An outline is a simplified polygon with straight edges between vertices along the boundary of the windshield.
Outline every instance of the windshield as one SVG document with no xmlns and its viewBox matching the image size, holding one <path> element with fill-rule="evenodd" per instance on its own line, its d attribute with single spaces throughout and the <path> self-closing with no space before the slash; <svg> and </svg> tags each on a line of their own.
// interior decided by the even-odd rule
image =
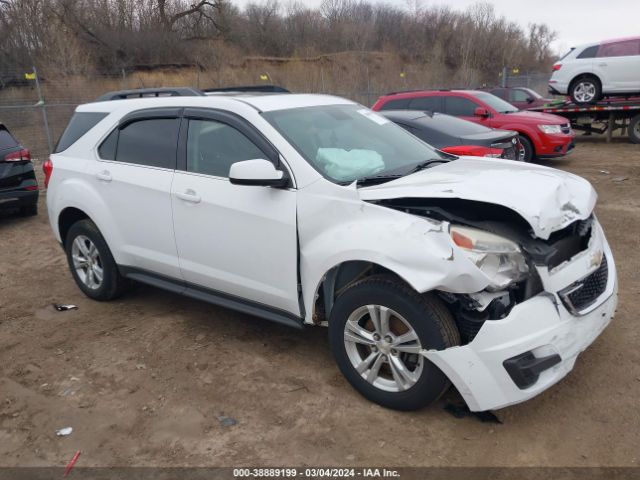
<svg viewBox="0 0 640 480">
<path fill-rule="evenodd" d="M 514 106 L 494 95 L 486 92 L 472 92 L 477 98 L 485 103 L 495 110 L 500 113 L 510 113 L 519 111 Z"/>
<path fill-rule="evenodd" d="M 400 176 L 414 170 L 416 166 L 430 160 L 436 159 L 441 160 L 451 159 L 415 137 L 389 120 L 359 105 L 331 105 L 299 108 L 266 112 L 262 114 L 298 151 L 309 163 L 325 177 L 337 183 L 348 183 L 368 177 Z"/>
</svg>

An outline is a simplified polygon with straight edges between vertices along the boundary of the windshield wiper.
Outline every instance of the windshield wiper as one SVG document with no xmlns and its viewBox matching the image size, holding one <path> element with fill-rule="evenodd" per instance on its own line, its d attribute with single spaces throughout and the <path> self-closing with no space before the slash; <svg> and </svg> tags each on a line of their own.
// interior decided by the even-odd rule
<svg viewBox="0 0 640 480">
<path fill-rule="evenodd" d="M 384 183 L 390 181 L 400 178 L 405 175 L 393 174 L 394 175 L 386 174 L 381 175 L 377 175 L 364 177 L 357 180 L 356 185 L 359 186 L 364 186 Z"/>
<path fill-rule="evenodd" d="M 404 176 L 412 174 L 430 167 L 432 165 L 438 163 L 447 163 L 453 159 L 438 158 L 434 158 L 422 162 L 416 165 L 411 169 L 403 174 L 402 176 Z"/>
<path fill-rule="evenodd" d="M 357 180 L 357 185 L 361 186 L 384 183 L 390 181 L 412 174 L 425 169 L 436 163 L 447 163 L 453 159 L 438 158 L 434 158 L 422 162 L 416 165 L 409 170 L 404 172 L 401 174 L 384 174 L 364 177 Z"/>
</svg>

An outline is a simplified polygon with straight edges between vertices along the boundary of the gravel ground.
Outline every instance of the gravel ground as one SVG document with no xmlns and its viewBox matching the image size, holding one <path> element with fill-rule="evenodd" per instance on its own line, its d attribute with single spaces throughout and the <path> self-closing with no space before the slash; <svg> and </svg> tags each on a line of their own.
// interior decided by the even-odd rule
<svg viewBox="0 0 640 480">
<path fill-rule="evenodd" d="M 503 424 L 483 423 L 472 417 L 456 419 L 442 408 L 461 399 L 453 389 L 434 406 L 411 414 L 390 411 L 365 401 L 342 378 L 331 357 L 325 330 L 318 328 L 300 332 L 142 285 L 116 302 L 98 303 L 84 297 L 73 282 L 62 251 L 51 234 L 43 200 L 39 217 L 24 219 L 6 215 L 0 218 L 0 466 L 64 466 L 78 448 L 83 449 L 78 466 L 184 465 L 189 466 L 287 465 L 398 466 L 454 465 L 467 466 L 637 466 L 640 461 L 640 348 L 636 307 L 640 308 L 640 146 L 621 142 L 606 144 L 599 138 L 581 139 L 571 158 L 546 163 L 588 177 L 599 193 L 597 214 L 607 233 L 619 268 L 620 304 L 617 317 L 591 347 L 581 355 L 573 372 L 556 386 L 528 402 L 495 412 Z M 77 303 L 79 310 L 58 313 L 50 306 L 54 302 Z M 56 429 L 73 426 L 73 434 L 56 438 Z"/>
</svg>

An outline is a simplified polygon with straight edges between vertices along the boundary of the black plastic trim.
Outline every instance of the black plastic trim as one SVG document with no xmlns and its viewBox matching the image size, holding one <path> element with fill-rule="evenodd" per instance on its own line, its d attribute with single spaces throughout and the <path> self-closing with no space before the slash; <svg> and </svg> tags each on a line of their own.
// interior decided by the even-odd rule
<svg viewBox="0 0 640 480">
<path fill-rule="evenodd" d="M 561 358 L 559 354 L 554 354 L 547 356 L 538 358 L 530 351 L 503 361 L 503 365 L 509 375 L 516 385 L 521 389 L 525 389 L 535 384 L 542 372 L 552 367 L 561 362 Z"/>
<path fill-rule="evenodd" d="M 118 265 L 119 270 L 122 275 L 130 279 L 202 301 L 259 317 L 297 329 L 304 329 L 304 322 L 303 318 L 294 314 L 259 303 L 221 292 L 180 280 L 168 277 L 134 267 Z"/>
<path fill-rule="evenodd" d="M 203 92 L 209 93 L 220 92 L 246 92 L 269 93 L 291 93 L 289 90 L 277 85 L 254 85 L 252 86 L 237 86 L 217 88 L 209 88 L 203 89 Z"/>
</svg>

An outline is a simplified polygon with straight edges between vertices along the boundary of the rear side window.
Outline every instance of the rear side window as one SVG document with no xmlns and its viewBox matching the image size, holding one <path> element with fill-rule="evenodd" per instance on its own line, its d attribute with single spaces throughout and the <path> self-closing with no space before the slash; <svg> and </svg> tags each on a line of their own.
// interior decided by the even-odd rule
<svg viewBox="0 0 640 480">
<path fill-rule="evenodd" d="M 380 110 L 400 110 L 407 109 L 410 101 L 410 99 L 397 99 L 395 100 L 391 100 L 383 104 L 380 108 Z"/>
<path fill-rule="evenodd" d="M 442 112 L 441 105 L 441 97 L 435 96 L 428 96 L 426 97 L 420 97 L 412 99 L 409 104 L 409 109 L 414 110 L 437 112 Z"/>
<path fill-rule="evenodd" d="M 595 45 L 595 46 L 588 47 L 581 52 L 576 58 L 581 59 L 588 58 L 592 58 L 596 57 L 597 52 L 600 47 L 599 45 Z"/>
<path fill-rule="evenodd" d="M 629 40 L 604 44 L 599 47 L 597 55 L 599 57 L 610 57 L 633 56 L 640 55 L 640 40 L 636 39 L 637 40 Z"/>
<path fill-rule="evenodd" d="M 466 98 L 460 97 L 450 96 L 445 98 L 445 113 L 455 116 L 474 116 L 474 112 L 478 105 L 474 102 Z"/>
<path fill-rule="evenodd" d="M 108 156 L 113 146 L 113 142 L 117 143 L 116 149 L 115 160 L 121 162 L 156 167 L 176 169 L 176 161 L 177 144 L 180 120 L 176 118 L 155 118 L 136 121 L 127 125 L 119 131 L 117 142 L 109 135 L 98 149 L 102 157 L 102 150 Z"/>
<path fill-rule="evenodd" d="M 60 138 L 56 147 L 54 153 L 59 153 L 67 149 L 72 145 L 99 122 L 108 115 L 108 113 L 96 112 L 76 112 L 73 116 L 64 132 Z"/>
<path fill-rule="evenodd" d="M 18 146 L 18 143 L 8 131 L 4 127 L 0 127 L 0 150 L 11 148 Z"/>
</svg>

